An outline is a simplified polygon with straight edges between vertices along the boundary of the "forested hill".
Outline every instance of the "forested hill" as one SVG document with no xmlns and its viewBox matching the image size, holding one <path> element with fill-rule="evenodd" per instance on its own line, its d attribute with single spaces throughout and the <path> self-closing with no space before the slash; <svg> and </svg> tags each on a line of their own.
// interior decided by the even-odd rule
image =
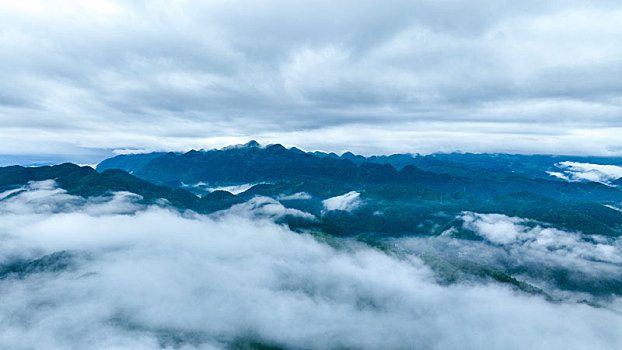
<svg viewBox="0 0 622 350">
<path fill-rule="evenodd" d="M 461 166 L 455 171 L 434 173 L 409 164 L 398 170 L 391 165 L 368 162 L 355 162 L 337 157 L 316 155 L 276 145 L 264 148 L 252 146 L 217 151 L 120 156 L 103 162 L 97 170 L 68 163 L 53 166 L 31 167 L 12 166 L 0 168 L 0 203 L 8 203 L 28 191 L 37 191 L 36 181 L 52 180 L 69 194 L 82 197 L 109 197 L 118 192 L 130 192 L 139 195 L 137 201 L 144 204 L 163 206 L 176 210 L 218 215 L 224 210 L 240 206 L 238 211 L 268 217 L 299 232 L 310 232 L 321 237 L 343 237 L 352 238 L 385 249 L 389 249 L 384 242 L 401 237 L 437 237 L 439 243 L 450 237 L 466 247 L 472 242 L 484 240 L 485 226 L 475 228 L 469 220 L 503 219 L 519 234 L 562 234 L 584 243 L 605 242 L 618 242 L 622 232 L 622 193 L 617 186 L 619 179 L 607 184 L 586 181 L 578 182 L 528 177 L 502 171 L 480 168 L 469 172 Z M 498 280 L 532 292 L 537 290 L 509 276 L 526 272 L 535 278 L 543 274 L 565 289 L 598 294 L 619 293 L 621 284 L 619 278 L 567 280 L 568 269 L 550 270 L 530 267 L 525 271 L 521 265 L 477 265 L 470 261 L 453 261 L 460 256 L 446 256 L 445 250 L 431 254 L 422 251 L 422 259 L 433 268 L 442 272 L 448 280 L 455 280 L 457 272 Z M 115 164 L 129 166 L 133 174 L 120 169 L 104 169 Z M 218 187 L 227 185 L 228 191 Z"/>
<path fill-rule="evenodd" d="M 295 148 L 287 149 L 280 145 L 261 147 L 254 142 L 244 146 L 212 151 L 192 151 L 185 153 L 155 153 L 118 156 L 104 161 L 95 169 L 69 164 L 33 168 L 16 166 L 0 168 L 0 189 L 8 190 L 33 181 L 53 179 L 70 193 L 86 197 L 107 195 L 116 191 L 126 191 L 141 195 L 143 203 L 156 203 L 160 199 L 175 207 L 207 213 L 229 208 L 258 196 L 268 197 L 286 207 L 306 212 L 318 217 L 313 223 L 287 222 L 297 227 L 313 227 L 331 234 L 352 235 L 367 233 L 386 235 L 420 234 L 435 235 L 455 226 L 454 219 L 463 212 L 497 213 L 530 219 L 574 231 L 618 237 L 622 232 L 622 192 L 616 185 L 619 179 L 606 184 L 592 181 L 567 181 L 551 176 L 547 179 L 518 174 L 525 173 L 525 168 L 533 167 L 539 160 L 520 162 L 533 156 L 516 156 L 512 168 L 508 171 L 476 165 L 482 161 L 466 165 L 438 156 L 422 159 L 405 155 L 387 156 L 404 160 L 409 157 L 424 165 L 425 170 L 411 163 L 399 167 L 372 161 L 361 161 L 362 157 L 349 154 L 339 156 L 323 153 L 307 153 Z M 334 197 L 340 200 L 355 199 L 354 205 L 337 206 L 335 211 L 326 201 Z M 503 158 L 505 163 L 511 156 L 480 155 L 476 157 Z"/>
<path fill-rule="evenodd" d="M 189 209 L 204 213 L 212 212 L 216 210 L 227 208 L 234 204 L 243 201 L 227 192 L 219 191 L 200 198 L 193 194 L 182 189 L 156 185 L 136 177 L 122 170 L 112 169 L 101 172 L 87 166 L 80 166 L 70 163 L 65 163 L 60 165 L 50 166 L 32 167 L 12 166 L 0 168 L 0 192 L 14 190 L 13 194 L 17 194 L 21 187 L 32 181 L 54 180 L 59 187 L 65 190 L 70 194 L 83 197 L 106 196 L 121 191 L 137 194 L 142 197 L 141 202 L 146 204 L 165 203 L 181 209 Z"/>
<path fill-rule="evenodd" d="M 308 153 L 295 148 L 288 149 L 278 144 L 261 147 L 254 141 L 243 146 L 209 151 L 192 151 L 185 153 L 158 153 L 121 155 L 102 161 L 97 168 L 100 172 L 109 169 L 122 169 L 138 177 L 154 183 L 174 187 L 190 186 L 202 183 L 220 186 L 250 183 L 270 182 L 307 183 L 308 190 L 320 195 L 332 194 L 332 189 L 354 188 L 363 190 L 382 185 L 406 186 L 410 188 L 420 187 L 422 191 L 428 190 L 449 194 L 466 193 L 471 197 L 483 200 L 524 191 L 553 198 L 560 201 L 620 201 L 620 191 L 608 184 L 588 181 L 565 181 L 546 172 L 561 171 L 554 166 L 563 161 L 610 161 L 616 164 L 622 163 L 619 159 L 507 155 L 441 154 L 427 156 L 397 155 L 366 158 L 347 153 L 340 156 L 320 152 Z"/>
</svg>

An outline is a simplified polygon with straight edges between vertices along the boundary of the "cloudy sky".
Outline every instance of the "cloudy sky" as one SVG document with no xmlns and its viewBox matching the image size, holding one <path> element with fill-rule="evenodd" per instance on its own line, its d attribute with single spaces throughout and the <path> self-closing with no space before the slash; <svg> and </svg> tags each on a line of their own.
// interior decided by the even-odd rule
<svg viewBox="0 0 622 350">
<path fill-rule="evenodd" d="M 0 0 L 0 155 L 0 163 L 69 160 L 93 164 L 107 156 L 129 150 L 187 150 L 193 148 L 211 148 L 256 139 L 263 143 L 278 142 L 310 150 L 353 151 L 364 154 L 451 151 L 622 155 L 622 4 L 618 1 L 521 1 L 381 0 L 303 1 L 276 0 L 254 1 L 228 0 L 195 1 L 47 0 Z"/>
</svg>

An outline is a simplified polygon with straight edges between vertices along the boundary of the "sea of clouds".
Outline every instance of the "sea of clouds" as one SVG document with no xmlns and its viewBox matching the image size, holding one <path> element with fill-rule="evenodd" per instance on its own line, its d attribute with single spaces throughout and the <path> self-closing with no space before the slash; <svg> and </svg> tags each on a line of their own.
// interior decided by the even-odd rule
<svg viewBox="0 0 622 350">
<path fill-rule="evenodd" d="M 147 206 L 138 203 L 139 197 L 129 193 L 117 193 L 112 196 L 87 199 L 71 196 L 47 180 L 0 196 L 0 349 L 224 349 L 248 340 L 295 349 L 619 349 L 622 344 L 622 315 L 608 308 L 600 308 L 569 302 L 552 303 L 539 296 L 530 296 L 501 285 L 465 283 L 438 285 L 436 276 L 414 255 L 392 255 L 355 243 L 345 249 L 336 249 L 307 234 L 295 233 L 271 220 L 282 209 L 274 202 L 260 200 L 209 216 L 167 208 L 166 204 Z M 18 273 L 8 267 L 27 264 L 60 251 L 67 263 L 52 269 L 40 266 Z M 502 243 L 525 240 L 519 234 L 513 241 L 504 234 Z M 252 212 L 258 208 L 267 212 L 264 216 Z"/>
</svg>

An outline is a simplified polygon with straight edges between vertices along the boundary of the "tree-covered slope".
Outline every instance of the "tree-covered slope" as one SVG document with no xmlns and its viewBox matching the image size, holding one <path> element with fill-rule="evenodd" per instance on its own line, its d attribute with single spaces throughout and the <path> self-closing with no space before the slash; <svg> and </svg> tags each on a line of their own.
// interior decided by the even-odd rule
<svg viewBox="0 0 622 350">
<path fill-rule="evenodd" d="M 124 171 L 113 169 L 107 170 L 100 173 L 88 166 L 81 166 L 69 163 L 52 166 L 32 167 L 13 166 L 0 168 L 0 190 L 9 190 L 32 181 L 55 180 L 59 187 L 64 189 L 70 194 L 86 197 L 103 196 L 119 191 L 131 192 L 142 196 L 142 202 L 149 204 L 154 203 L 160 199 L 164 199 L 174 206 L 183 209 L 190 209 L 200 212 L 212 212 L 219 209 L 227 208 L 234 204 L 241 202 L 241 199 L 220 197 L 216 195 L 205 196 L 200 198 L 184 190 L 170 187 L 155 185 L 131 175 Z"/>
<path fill-rule="evenodd" d="M 601 296 L 620 295 L 621 279 L 616 275 L 593 276 L 584 270 L 574 271 L 575 265 L 566 266 L 564 261 L 593 264 L 608 269 L 615 265 L 611 253 L 622 235 L 622 211 L 616 209 L 620 202 L 618 188 L 596 183 L 573 183 L 498 174 L 480 178 L 455 176 L 427 171 L 408 164 L 399 171 L 391 165 L 365 162 L 359 164 L 329 156 L 322 157 L 280 147 L 266 149 L 248 147 L 218 152 L 192 152 L 184 154 L 164 154 L 151 159 L 136 174 L 149 173 L 161 165 L 159 177 L 168 179 L 194 174 L 221 179 L 226 176 L 242 181 L 262 181 L 237 194 L 216 189 L 198 196 L 184 189 L 152 183 L 119 169 L 96 170 L 67 163 L 55 166 L 29 167 L 16 166 L 0 168 L 0 202 L 19 195 L 30 181 L 53 180 L 70 194 L 83 197 L 108 196 L 121 190 L 141 195 L 141 203 L 172 206 L 182 210 L 189 209 L 205 215 L 241 205 L 228 212 L 215 213 L 215 219 L 241 213 L 267 217 L 292 229 L 339 242 L 355 241 L 376 247 L 390 254 L 415 254 L 446 283 L 474 279 L 506 284 L 524 292 L 549 296 L 550 287 L 529 281 L 554 281 L 555 288 Z M 0 278 L 23 278 L 36 273 L 57 273 L 71 268 L 71 256 L 51 255 L 42 260 L 18 260 L 7 263 L 0 272 Z M 554 262 L 544 266 L 537 265 L 539 254 L 551 255 Z M 275 159 L 281 159 L 283 164 L 265 164 Z M 409 246 L 412 240 L 426 243 Z M 207 157 L 213 161 L 208 167 L 204 162 Z M 125 164 L 140 164 L 135 159 Z M 51 266 L 40 270 L 40 265 Z"/>
<path fill-rule="evenodd" d="M 512 193 L 526 191 L 564 201 L 622 202 L 622 192 L 611 186 L 595 182 L 572 182 L 562 181 L 546 174 L 547 169 L 562 158 L 549 156 L 482 155 L 462 154 L 433 155 L 424 157 L 414 157 L 410 155 L 397 155 L 367 158 L 347 153 L 341 156 L 316 152 L 306 153 L 294 148 L 287 149 L 278 144 L 260 148 L 255 142 L 245 146 L 219 150 L 193 151 L 181 154 L 175 153 L 156 153 L 140 155 L 121 155 L 104 161 L 97 167 L 99 171 L 116 168 L 124 170 L 148 181 L 173 187 L 199 183 L 209 183 L 214 185 L 271 182 L 287 182 L 291 184 L 310 181 L 321 182 L 330 182 L 333 187 L 356 187 L 362 190 L 369 189 L 377 185 L 420 186 L 440 193 L 451 194 L 462 192 L 480 200 L 487 200 Z"/>
<path fill-rule="evenodd" d="M 468 172 L 449 160 L 433 159 L 436 168 L 445 163 L 444 170 L 438 173 L 409 164 L 399 170 L 389 164 L 366 161 L 360 162 L 361 157 L 352 154 L 336 155 L 304 152 L 294 148 L 287 149 L 279 145 L 265 147 L 252 143 L 246 146 L 210 151 L 192 151 L 185 153 L 160 153 L 117 156 L 101 163 L 97 170 L 70 164 L 38 168 L 8 167 L 0 169 L 0 185 L 6 188 L 34 180 L 53 179 L 70 193 L 85 196 L 95 196 L 117 191 L 127 191 L 141 195 L 147 204 L 162 198 L 174 206 L 203 213 L 218 211 L 249 200 L 256 196 L 270 197 L 287 207 L 309 213 L 319 218 L 313 223 L 296 222 L 299 227 L 312 227 L 336 235 L 355 235 L 365 233 L 376 233 L 385 235 L 440 234 L 461 212 L 497 213 L 545 222 L 567 230 L 617 237 L 622 233 L 622 212 L 616 210 L 622 202 L 622 193 L 617 187 L 594 182 L 570 182 L 528 177 L 482 167 Z M 206 190 L 198 196 L 185 190 L 198 183 L 211 184 L 214 189 L 224 185 L 256 184 L 236 195 L 225 191 Z M 360 203 L 348 210 L 331 210 L 323 201 L 348 193 L 358 193 Z"/>
</svg>

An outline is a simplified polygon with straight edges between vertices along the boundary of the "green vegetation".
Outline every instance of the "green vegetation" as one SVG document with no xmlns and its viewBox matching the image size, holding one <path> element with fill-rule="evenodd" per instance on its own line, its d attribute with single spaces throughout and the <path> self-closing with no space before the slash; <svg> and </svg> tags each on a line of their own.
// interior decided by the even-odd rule
<svg viewBox="0 0 622 350">
<path fill-rule="evenodd" d="M 63 271 L 73 266 L 73 254 L 66 251 L 60 251 L 32 260 L 26 260 L 22 259 L 11 261 L 0 266 L 0 280 L 15 278 L 20 279 L 32 274 L 48 272 L 50 273 Z"/>
<path fill-rule="evenodd" d="M 567 160 L 590 162 L 599 161 L 573 157 L 454 154 L 423 156 L 399 155 L 367 158 L 347 153 L 341 156 L 317 152 L 308 153 L 275 145 L 264 148 L 252 144 L 247 147 L 208 151 L 193 151 L 185 153 L 158 153 L 118 156 L 102 162 L 96 170 L 67 163 L 59 165 L 27 168 L 18 166 L 0 168 L 0 191 L 14 189 L 33 181 L 52 179 L 70 194 L 85 197 L 108 196 L 118 191 L 126 191 L 140 195 L 142 204 L 167 204 L 182 210 L 211 213 L 245 202 L 257 196 L 267 196 L 279 201 L 287 208 L 300 210 L 315 215 L 315 220 L 289 214 L 278 217 L 275 221 L 299 232 L 306 232 L 318 240 L 339 249 L 347 248 L 353 240 L 400 258 L 404 254 L 386 243 L 387 238 L 405 236 L 436 236 L 449 232 L 453 239 L 473 241 L 482 240 L 481 236 L 464 228 L 461 218 L 462 212 L 495 213 L 531 220 L 530 224 L 557 228 L 583 234 L 586 240 L 592 235 L 622 237 L 622 212 L 606 206 L 621 206 L 622 192 L 619 188 L 598 183 L 573 183 L 551 179 L 546 173 L 556 162 Z M 515 266 L 492 266 L 451 256 L 425 253 L 419 256 L 445 283 L 474 279 L 484 279 L 508 285 L 527 293 L 551 297 L 544 291 L 515 277 L 526 274 L 553 282 L 562 289 L 605 295 L 621 293 L 622 282 L 615 278 L 588 279 L 564 269 L 532 267 L 527 271 Z M 19 277 L 37 270 L 41 264 L 60 270 L 71 261 L 60 256 L 40 261 L 20 262 L 2 267 L 0 278 Z M 191 185 L 201 182 L 214 186 L 259 183 L 238 195 L 223 191 L 215 191 L 199 197 L 185 190 L 182 184 Z M 353 210 L 326 210 L 322 201 L 351 191 L 359 192 L 361 205 Z M 242 348 L 272 348 L 258 343 L 241 342 Z M 620 178 L 611 184 L 622 185 Z M 299 193 L 305 196 L 284 198 Z"/>
</svg>

